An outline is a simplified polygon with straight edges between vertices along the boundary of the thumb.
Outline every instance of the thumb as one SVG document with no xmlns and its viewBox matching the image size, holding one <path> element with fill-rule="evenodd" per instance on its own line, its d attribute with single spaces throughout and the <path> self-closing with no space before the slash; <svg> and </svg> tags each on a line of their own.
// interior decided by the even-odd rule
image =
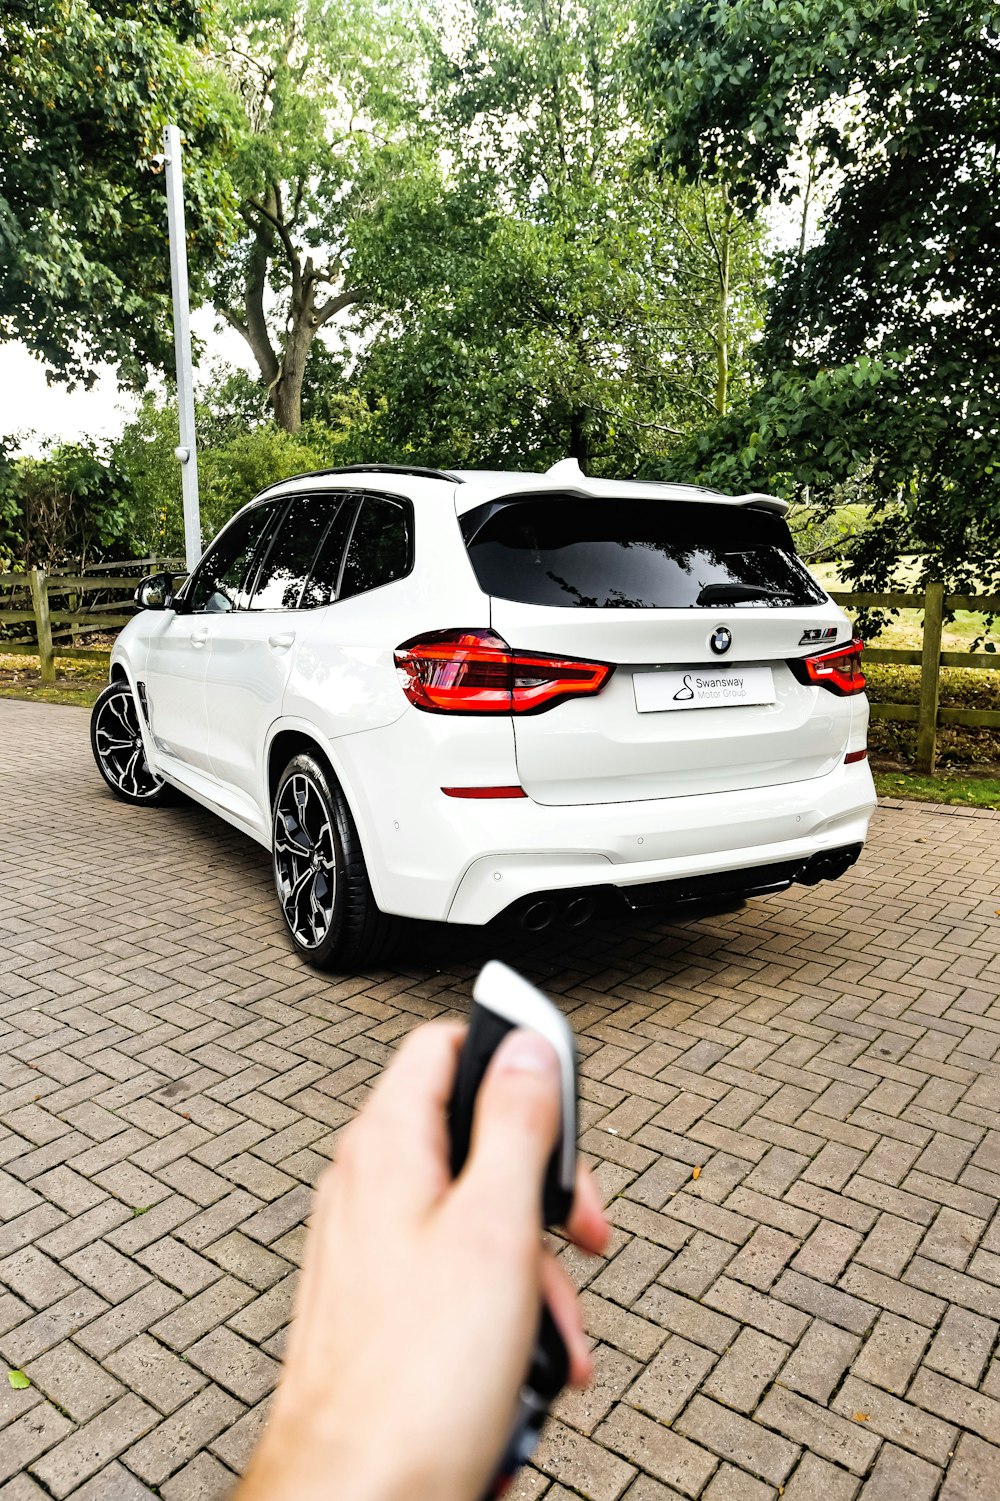
<svg viewBox="0 0 1000 1501">
<path fill-rule="evenodd" d="M 489 1066 L 477 1098 L 470 1155 L 461 1175 L 462 1198 L 483 1200 L 495 1215 L 497 1210 L 519 1225 L 541 1228 L 541 1200 L 546 1167 L 558 1136 L 560 1117 L 559 1063 L 551 1045 L 534 1032 L 519 1029 L 505 1037 Z"/>
</svg>

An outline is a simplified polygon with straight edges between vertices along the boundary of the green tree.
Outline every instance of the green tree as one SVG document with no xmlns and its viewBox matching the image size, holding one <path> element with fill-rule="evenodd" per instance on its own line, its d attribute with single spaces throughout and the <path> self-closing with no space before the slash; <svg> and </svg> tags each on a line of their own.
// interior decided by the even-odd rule
<svg viewBox="0 0 1000 1501">
<path fill-rule="evenodd" d="M 187 203 L 191 258 L 195 269 L 211 257 L 226 232 L 228 183 L 218 157 L 225 140 L 225 104 L 201 57 L 203 7 L 193 0 L 5 0 L 0 31 L 0 339 L 24 339 L 59 378 L 88 381 L 98 361 L 111 361 L 129 380 L 142 382 L 148 365 L 165 366 L 171 358 L 170 296 L 163 184 L 152 166 L 165 122 L 177 121 L 186 139 Z"/>
<path fill-rule="evenodd" d="M 262 407 L 260 388 L 241 372 L 218 370 L 199 389 L 195 415 L 200 437 L 198 461 L 202 533 L 207 543 L 235 511 L 266 486 L 294 475 L 343 462 L 342 447 L 351 431 L 349 417 L 327 427 L 313 420 L 294 436 L 277 427 Z M 173 402 L 147 395 L 133 421 L 129 423 L 112 449 L 112 459 L 130 498 L 130 541 L 135 555 L 181 556 L 185 550 L 180 471 L 173 452 L 176 442 L 176 411 Z"/>
<path fill-rule="evenodd" d="M 131 498 L 120 471 L 101 446 L 81 443 L 52 444 L 41 457 L 23 456 L 13 460 L 0 480 L 0 522 L 6 522 L 10 552 L 25 567 L 70 563 L 81 568 L 96 555 L 101 556 L 127 535 L 131 518 Z"/>
<path fill-rule="evenodd" d="M 415 95 L 421 76 L 419 41 L 403 0 L 375 8 L 362 0 L 220 0 L 220 28 L 227 38 L 220 58 L 243 116 L 235 138 L 233 173 L 238 190 L 240 235 L 224 263 L 213 274 L 212 300 L 219 313 L 247 341 L 278 425 L 291 432 L 298 430 L 307 367 L 317 334 L 351 330 L 350 314 L 372 294 L 352 253 L 354 232 L 397 188 L 424 154 Z"/>
<path fill-rule="evenodd" d="M 393 260 L 369 258 L 381 300 L 394 314 L 381 326 L 363 370 L 362 383 L 378 409 L 367 437 L 381 452 L 416 455 L 427 461 L 537 465 L 570 453 L 586 467 L 624 472 L 727 404 L 730 387 L 742 391 L 749 343 L 758 327 L 763 262 L 759 232 L 735 221 L 722 193 L 710 188 L 683 189 L 647 169 L 647 140 L 629 88 L 633 12 L 604 0 L 552 6 L 548 0 L 471 0 L 439 39 L 432 100 L 453 165 L 446 186 L 429 174 L 414 180 L 373 232 L 407 247 Z M 720 375 L 717 351 L 721 328 L 730 372 Z"/>
<path fill-rule="evenodd" d="M 925 570 L 960 588 L 1000 584 L 1000 392 L 997 177 L 1000 136 L 1000 22 L 994 0 L 930 0 L 918 9 L 906 0 L 816 0 L 735 0 L 723 8 L 689 3 L 655 6 L 649 26 L 648 88 L 664 158 L 702 179 L 728 172 L 747 205 L 794 197 L 804 151 L 827 207 L 814 244 L 803 241 L 782 262 L 761 351 L 765 382 L 748 409 L 701 439 L 702 471 L 739 474 L 745 488 L 783 482 L 828 495 L 849 476 L 866 472 L 875 491 L 875 521 L 855 546 L 853 576 L 863 587 L 890 583 L 903 539 L 926 551 Z"/>
</svg>

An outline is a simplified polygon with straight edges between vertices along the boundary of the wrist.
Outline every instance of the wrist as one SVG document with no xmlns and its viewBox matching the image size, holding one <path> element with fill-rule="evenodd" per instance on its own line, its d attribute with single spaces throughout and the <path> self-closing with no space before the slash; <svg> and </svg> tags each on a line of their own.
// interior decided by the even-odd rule
<svg viewBox="0 0 1000 1501">
<path fill-rule="evenodd" d="M 453 1474 L 444 1454 L 433 1455 L 401 1434 L 386 1432 L 372 1419 L 328 1422 L 285 1412 L 267 1425 L 247 1472 L 231 1501 L 335 1501 L 413 1501 L 414 1497 L 434 1497 L 434 1501 L 475 1501 L 474 1491 Z"/>
</svg>

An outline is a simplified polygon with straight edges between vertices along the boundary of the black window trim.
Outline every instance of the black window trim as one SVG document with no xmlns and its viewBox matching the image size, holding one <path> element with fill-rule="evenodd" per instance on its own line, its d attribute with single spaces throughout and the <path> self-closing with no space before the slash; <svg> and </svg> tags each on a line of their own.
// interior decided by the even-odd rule
<svg viewBox="0 0 1000 1501">
<path fill-rule="evenodd" d="M 188 602 L 195 591 L 202 571 L 211 554 L 234 523 L 254 510 L 273 506 L 275 514 L 256 544 L 244 577 L 248 605 L 240 608 L 249 611 L 264 566 L 292 503 L 303 496 L 319 499 L 333 498 L 338 500 L 314 552 L 295 606 L 280 610 L 257 612 L 283 614 L 300 610 L 302 597 L 313 577 L 317 561 L 331 529 L 344 507 L 353 504 L 354 508 L 339 561 L 334 597 L 325 605 L 307 606 L 309 610 L 324 608 L 339 602 L 347 557 L 364 500 L 369 497 L 384 500 L 398 506 L 403 512 L 407 528 L 407 570 L 397 578 L 362 592 L 368 594 L 411 575 L 415 565 L 415 515 L 412 499 L 388 492 L 365 489 L 337 489 L 318 487 L 273 495 L 267 490 L 233 515 L 216 535 L 176 596 L 177 603 L 182 605 L 184 613 L 210 613 L 192 610 Z M 349 597 L 360 598 L 362 593 Z"/>
</svg>

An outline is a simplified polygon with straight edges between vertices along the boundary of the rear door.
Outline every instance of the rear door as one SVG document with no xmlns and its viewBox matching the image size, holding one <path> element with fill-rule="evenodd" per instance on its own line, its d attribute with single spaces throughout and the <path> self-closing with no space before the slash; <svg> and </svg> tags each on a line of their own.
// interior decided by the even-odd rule
<svg viewBox="0 0 1000 1501">
<path fill-rule="evenodd" d="M 514 717 L 520 783 L 531 797 L 547 805 L 627 801 L 762 787 L 824 775 L 843 758 L 851 723 L 851 702 L 797 681 L 785 662 L 808 651 L 807 642 L 825 644 L 850 637 L 850 625 L 796 558 L 789 533 L 780 516 L 750 507 L 644 497 L 611 500 L 548 494 L 484 506 L 461 519 L 479 584 L 491 597 L 491 627 L 516 650 L 613 663 L 616 670 L 606 687 L 594 697 L 569 700 L 542 714 Z"/>
</svg>

